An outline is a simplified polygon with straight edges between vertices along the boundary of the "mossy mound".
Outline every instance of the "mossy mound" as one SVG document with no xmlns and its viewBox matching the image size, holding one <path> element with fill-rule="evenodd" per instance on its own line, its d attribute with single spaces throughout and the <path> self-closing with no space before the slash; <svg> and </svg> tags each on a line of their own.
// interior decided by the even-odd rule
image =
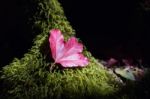
<svg viewBox="0 0 150 99">
<path fill-rule="evenodd" d="M 61 30 L 66 40 L 70 37 L 75 35 L 75 32 L 70 25 L 65 16 L 62 8 L 57 0 L 29 0 L 26 4 L 30 8 L 27 12 L 31 12 L 29 19 L 33 26 L 32 28 L 34 33 L 38 34 L 34 40 L 32 48 L 25 54 L 23 58 L 19 59 L 14 59 L 13 62 L 6 66 L 4 66 L 1 72 L 1 80 L 2 85 L 1 94 L 1 98 L 7 98 L 12 99 L 17 98 L 26 99 L 30 99 L 34 98 L 39 99 L 43 98 L 56 99 L 87 99 L 87 97 L 92 98 L 108 98 L 119 89 L 118 87 L 119 85 L 113 76 L 109 74 L 107 70 L 105 70 L 101 64 L 90 54 L 87 50 L 85 46 L 84 55 L 88 57 L 90 61 L 90 63 L 87 67 L 83 68 L 62 69 L 56 68 L 53 72 L 49 72 L 48 68 L 53 61 L 51 58 L 49 44 L 48 40 L 49 34 L 49 30 L 56 28 Z"/>
</svg>

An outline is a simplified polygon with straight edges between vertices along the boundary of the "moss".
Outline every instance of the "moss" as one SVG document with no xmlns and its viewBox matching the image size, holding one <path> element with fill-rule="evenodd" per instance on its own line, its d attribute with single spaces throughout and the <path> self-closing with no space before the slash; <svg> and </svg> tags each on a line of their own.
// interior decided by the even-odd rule
<svg viewBox="0 0 150 99">
<path fill-rule="evenodd" d="M 43 98 L 62 99 L 76 99 L 78 98 L 87 99 L 87 97 L 92 98 L 98 98 L 102 97 L 105 98 L 110 96 L 119 89 L 118 84 L 115 80 L 91 54 L 91 53 L 87 51 L 86 46 L 84 50 L 84 54 L 90 59 L 90 64 L 85 68 L 80 68 L 64 69 L 64 70 L 57 68 L 52 72 L 49 72 L 48 68 L 53 61 L 50 54 L 49 47 L 48 38 L 50 29 L 57 28 L 61 30 L 64 34 L 66 40 L 71 36 L 75 36 L 75 32 L 67 20 L 65 16 L 62 8 L 57 0 L 30 0 L 28 7 L 34 5 L 34 13 L 32 12 L 29 18 L 30 21 L 33 25 L 32 30 L 33 28 L 33 33 L 37 34 L 33 42 L 32 48 L 25 54 L 23 58 L 19 59 L 15 58 L 9 65 L 3 67 L 1 74 L 1 79 L 2 85 L 1 96 L 3 99 L 6 95 L 10 99 L 19 98 L 23 99 L 35 98 L 39 99 Z"/>
</svg>

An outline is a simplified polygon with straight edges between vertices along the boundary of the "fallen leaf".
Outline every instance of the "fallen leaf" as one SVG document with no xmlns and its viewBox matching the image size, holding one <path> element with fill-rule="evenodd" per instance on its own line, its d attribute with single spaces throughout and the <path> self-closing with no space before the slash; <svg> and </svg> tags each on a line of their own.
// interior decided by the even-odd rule
<svg viewBox="0 0 150 99">
<path fill-rule="evenodd" d="M 118 74 L 123 77 L 130 80 L 135 81 L 136 80 L 134 75 L 132 71 L 129 67 L 125 67 L 127 68 L 117 68 L 115 69 L 115 73 Z"/>
<path fill-rule="evenodd" d="M 58 63 L 60 64 L 64 67 L 83 67 L 87 65 L 88 65 L 88 60 L 82 53 L 83 49 L 83 45 L 80 43 L 78 43 L 77 39 L 75 37 L 71 37 L 66 43 L 64 40 L 64 38 L 60 30 L 58 29 L 53 29 L 50 31 L 50 35 L 49 39 L 50 45 L 52 55 L 52 59 L 53 58 L 55 62 L 53 63 Z"/>
</svg>

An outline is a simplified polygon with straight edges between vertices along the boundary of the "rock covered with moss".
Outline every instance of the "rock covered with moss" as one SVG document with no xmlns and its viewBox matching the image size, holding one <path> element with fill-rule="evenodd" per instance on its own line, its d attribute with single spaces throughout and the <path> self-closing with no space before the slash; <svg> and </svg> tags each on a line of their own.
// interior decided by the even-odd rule
<svg viewBox="0 0 150 99">
<path fill-rule="evenodd" d="M 99 62 L 92 56 L 90 52 L 87 51 L 86 47 L 84 47 L 84 55 L 89 58 L 90 63 L 87 67 L 83 68 L 62 69 L 56 68 L 53 72 L 49 72 L 49 67 L 53 61 L 51 58 L 51 55 L 48 40 L 49 34 L 49 30 L 56 28 L 61 30 L 64 34 L 65 39 L 75 35 L 75 32 L 70 25 L 65 16 L 62 8 L 57 0 L 29 0 L 26 5 L 27 9 L 27 13 L 31 13 L 29 16 L 29 21 L 33 24 L 31 28 L 33 29 L 32 31 L 37 34 L 37 35 L 33 41 L 33 45 L 31 49 L 20 59 L 15 59 L 8 65 L 3 67 L 1 74 L 1 80 L 2 85 L 1 94 L 0 98 L 13 98 L 30 99 L 34 98 L 39 99 L 43 98 L 58 99 L 76 99 L 78 98 L 83 99 L 87 99 L 87 97 L 96 98 L 105 97 L 109 97 L 119 89 L 118 84 L 114 77 L 107 72 Z"/>
</svg>

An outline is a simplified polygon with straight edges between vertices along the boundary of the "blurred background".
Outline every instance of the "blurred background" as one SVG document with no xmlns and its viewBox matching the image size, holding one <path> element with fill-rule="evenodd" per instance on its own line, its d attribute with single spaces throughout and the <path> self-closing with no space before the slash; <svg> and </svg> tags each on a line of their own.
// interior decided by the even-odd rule
<svg viewBox="0 0 150 99">
<path fill-rule="evenodd" d="M 65 13 L 68 19 L 73 27 L 77 33 L 77 37 L 81 39 L 86 46 L 89 51 L 91 51 L 94 56 L 100 59 L 105 59 L 110 57 L 121 58 L 128 57 L 137 59 L 142 58 L 147 64 L 149 61 L 150 49 L 149 45 L 150 39 L 149 40 L 150 26 L 150 2 L 147 0 L 102 0 L 101 1 L 97 0 L 59 0 L 64 8 Z M 7 1 L 3 0 L 0 4 L 0 62 L 0 66 L 6 65 L 11 62 L 14 57 L 20 58 L 31 48 L 33 39 L 36 35 L 33 33 L 31 33 L 31 25 L 28 25 L 28 15 L 25 14 L 25 10 L 24 5 L 27 3 L 24 3 L 20 0 L 11 0 Z M 26 0 L 27 2 L 31 0 Z"/>
</svg>

